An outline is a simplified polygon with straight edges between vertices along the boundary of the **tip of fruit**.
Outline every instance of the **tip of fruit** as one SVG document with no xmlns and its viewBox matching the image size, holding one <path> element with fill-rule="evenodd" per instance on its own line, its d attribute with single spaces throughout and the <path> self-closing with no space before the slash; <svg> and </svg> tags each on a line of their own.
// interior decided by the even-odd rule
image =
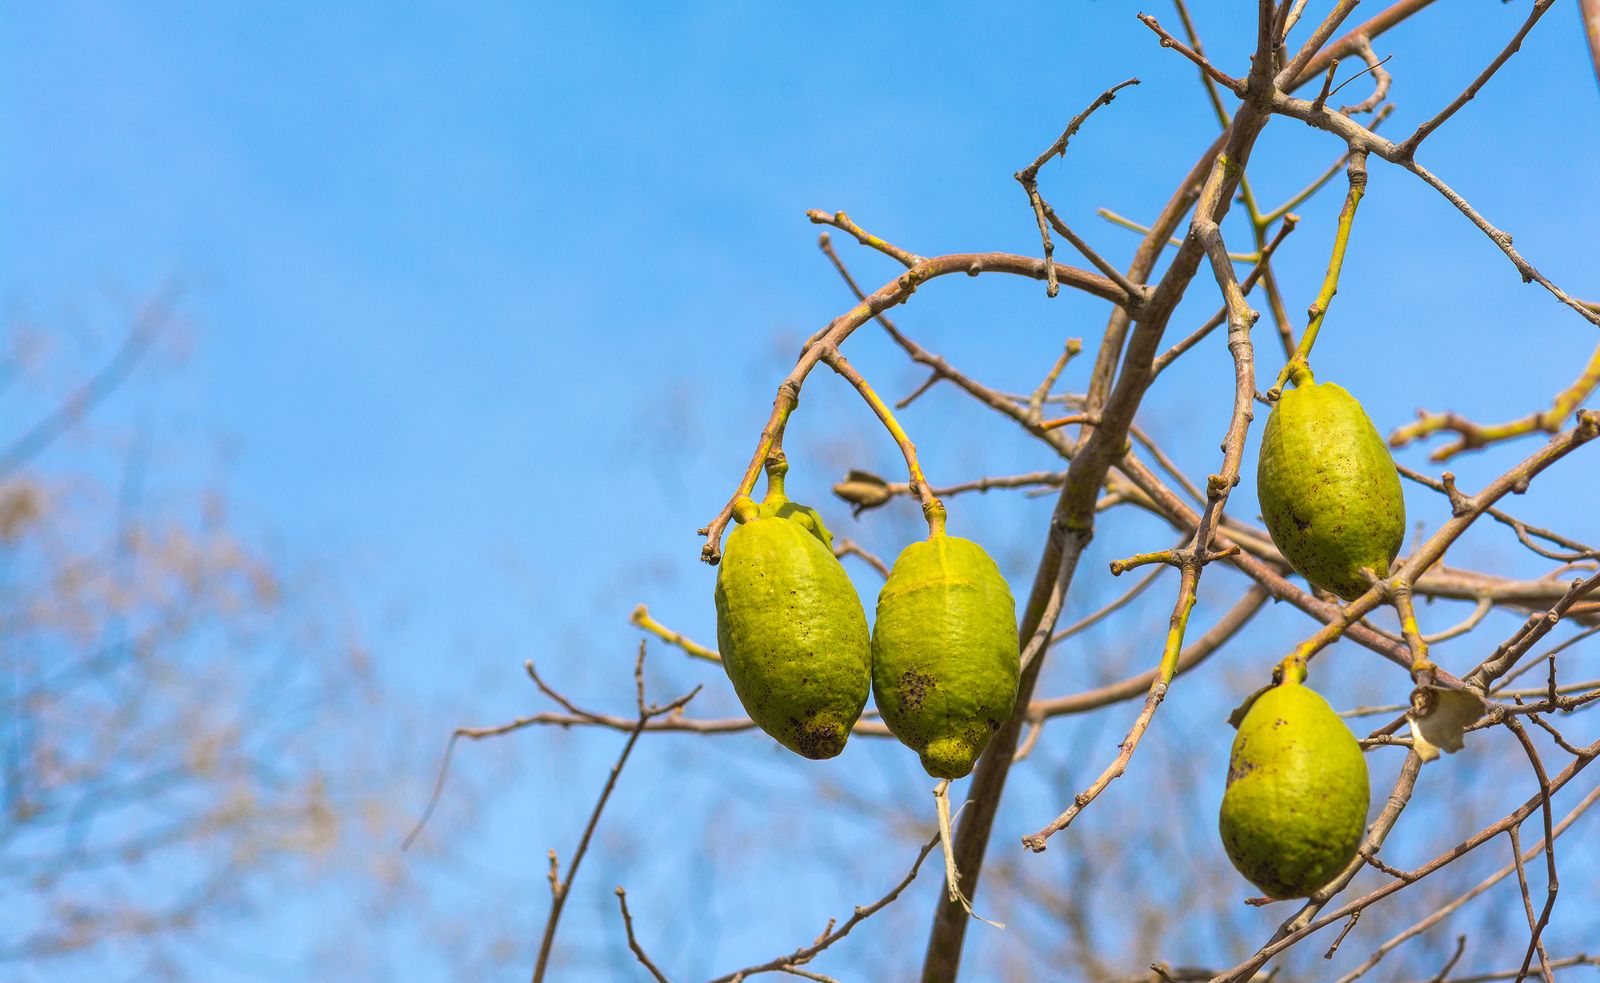
<svg viewBox="0 0 1600 983">
<path fill-rule="evenodd" d="M 804 757 L 814 760 L 823 760 L 835 757 L 842 752 L 848 740 L 851 727 L 837 722 L 813 719 L 794 733 L 791 748 Z"/>
<path fill-rule="evenodd" d="M 956 738 L 942 738 L 930 742 L 920 755 L 921 762 L 926 772 L 932 777 L 951 780 L 962 778 L 971 772 L 976 757 L 968 743 Z"/>
</svg>

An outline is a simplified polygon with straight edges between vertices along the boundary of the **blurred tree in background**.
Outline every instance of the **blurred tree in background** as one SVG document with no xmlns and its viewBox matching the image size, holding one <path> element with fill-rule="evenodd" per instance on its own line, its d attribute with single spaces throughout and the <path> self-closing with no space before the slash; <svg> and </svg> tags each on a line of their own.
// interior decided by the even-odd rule
<svg viewBox="0 0 1600 983">
<path fill-rule="evenodd" d="M 404 708 L 383 701 L 370 658 L 333 581 L 316 563 L 279 556 L 259 524 L 231 513 L 220 479 L 214 435 L 171 425 L 175 407 L 161 385 L 179 372 L 186 340 L 178 291 L 166 290 L 125 318 L 115 302 L 74 304 L 48 321 L 20 316 L 8 324 L 0 354 L 0 393 L 8 428 L 0 443 L 0 873 L 6 900 L 0 978 L 190 978 L 211 959 L 258 965 L 251 975 L 265 973 L 320 943 L 317 966 L 372 971 L 373 952 L 340 939 L 347 922 L 311 928 L 266 956 L 237 956 L 237 926 L 282 911 L 284 898 L 345 884 L 351 906 L 377 905 L 363 920 L 376 923 L 410 883 L 397 847 L 403 815 L 415 804 L 386 778 L 403 743 L 385 739 Z"/>
</svg>

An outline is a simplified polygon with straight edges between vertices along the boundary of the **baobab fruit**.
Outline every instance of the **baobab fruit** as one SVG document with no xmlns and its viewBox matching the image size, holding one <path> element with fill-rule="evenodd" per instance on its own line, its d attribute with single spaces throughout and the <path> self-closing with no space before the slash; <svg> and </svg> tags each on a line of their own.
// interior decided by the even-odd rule
<svg viewBox="0 0 1600 983">
<path fill-rule="evenodd" d="M 1269 415 L 1264 432 L 1258 464 L 1258 492 L 1262 515 L 1273 542 L 1291 566 L 1311 583 L 1350 601 L 1369 589 L 1370 577 L 1385 578 L 1403 540 L 1405 525 L 1404 500 L 1394 463 L 1385 443 L 1358 401 L 1336 383 L 1305 384 L 1284 392 Z"/>
<path fill-rule="evenodd" d="M 828 533 L 814 512 L 801 506 L 786 511 L 780 490 L 759 505 L 744 497 L 734 508 L 739 524 L 728 537 L 714 587 L 718 642 L 722 661 L 741 704 L 759 727 L 788 749 L 813 760 L 833 757 L 842 750 L 868 696 L 870 685 L 870 639 L 863 607 L 845 570 L 825 542 Z"/>
<path fill-rule="evenodd" d="M 872 679 L 876 704 L 888 728 L 903 743 L 919 753 L 924 770 L 936 778 L 953 779 L 967 775 L 993 734 L 1013 711 L 1018 686 L 1019 652 L 1013 597 L 996 564 L 974 541 L 939 534 L 908 546 L 896 560 L 880 593 L 872 639 Z"/>
<path fill-rule="evenodd" d="M 1233 743 L 1219 826 L 1224 849 L 1235 868 L 1268 897 L 1279 899 L 1306 897 L 1325 885 L 1354 859 L 1362 839 L 1369 802 L 1369 781 L 1364 757 L 1354 735 L 1321 695 L 1303 684 L 1305 667 L 1291 665 L 1284 681 L 1258 696 L 1245 713 Z"/>
</svg>

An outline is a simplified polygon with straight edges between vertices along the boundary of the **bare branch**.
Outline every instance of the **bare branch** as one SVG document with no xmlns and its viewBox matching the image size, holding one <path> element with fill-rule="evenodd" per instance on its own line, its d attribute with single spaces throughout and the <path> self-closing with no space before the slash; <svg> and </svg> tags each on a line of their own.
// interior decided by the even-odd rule
<svg viewBox="0 0 1600 983">
<path fill-rule="evenodd" d="M 118 388 L 149 349 L 160 330 L 166 326 L 179 293 L 178 284 L 168 284 L 139 313 L 132 328 L 108 361 L 65 399 L 27 429 L 0 453 L 0 480 L 34 458 L 75 425 L 90 411 Z"/>
<path fill-rule="evenodd" d="M 923 862 L 941 840 L 937 834 L 921 848 L 908 873 L 888 893 L 869 905 L 856 907 L 851 916 L 836 928 L 831 927 L 810 945 L 801 947 L 786 955 L 714 978 L 710 983 L 732 983 L 760 973 L 786 971 L 792 967 L 803 966 L 819 954 L 850 934 L 855 927 L 895 901 L 915 879 Z"/>
<path fill-rule="evenodd" d="M 627 906 L 625 890 L 619 885 L 614 891 L 617 896 L 629 947 L 640 963 L 658 983 L 670 983 L 664 975 L 645 952 L 635 936 L 632 918 Z"/>
<path fill-rule="evenodd" d="M 554 849 L 550 851 L 551 906 L 540 942 L 532 976 L 533 983 L 540 983 L 544 978 L 548 965 L 558 924 L 573 881 L 586 854 L 601 815 L 616 785 L 621 772 L 646 725 L 652 718 L 674 714 L 680 710 L 698 694 L 701 688 L 697 686 L 688 693 L 662 705 L 645 704 L 642 670 L 646 652 L 646 643 L 641 639 L 636 665 L 638 719 L 609 774 L 568 864 L 566 880 L 557 878 L 556 856 Z M 531 661 L 525 664 L 526 670 L 540 688 L 559 702 L 566 703 L 544 684 L 536 674 Z"/>
<path fill-rule="evenodd" d="M 1523 40 L 1550 7 L 1555 0 L 1536 0 L 1522 26 L 1503 50 L 1474 80 L 1458 97 L 1436 115 L 1420 125 L 1414 133 L 1400 144 L 1399 153 L 1402 158 L 1411 158 L 1422 141 L 1472 99 L 1505 63 L 1514 54 L 1519 50 Z"/>
<path fill-rule="evenodd" d="M 1048 231 L 1052 226 L 1098 269 L 1124 290 L 1128 297 L 1143 299 L 1143 289 L 1124 278 L 1119 270 L 1106 261 L 1063 223 L 1039 194 L 1037 180 L 1039 170 L 1052 157 L 1064 157 L 1070 139 L 1095 110 L 1113 101 L 1120 89 L 1141 83 L 1138 78 L 1129 78 L 1103 92 L 1083 111 L 1071 120 L 1060 136 L 1030 164 L 1013 175 L 1025 191 L 1036 218 L 1043 246 L 1044 259 L 1047 265 L 1047 296 L 1054 297 L 1059 291 L 1052 262 L 1054 247 Z"/>
</svg>

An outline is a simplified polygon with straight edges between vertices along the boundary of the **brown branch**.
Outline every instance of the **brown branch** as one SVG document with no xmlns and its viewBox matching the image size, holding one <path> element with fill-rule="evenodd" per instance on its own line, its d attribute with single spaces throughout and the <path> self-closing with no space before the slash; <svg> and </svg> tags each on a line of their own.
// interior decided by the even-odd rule
<svg viewBox="0 0 1600 983">
<path fill-rule="evenodd" d="M 920 260 L 813 336 L 804 348 L 795 367 L 779 386 L 771 415 L 762 430 L 756 450 L 738 487 L 719 513 L 700 531 L 705 537 L 701 559 L 713 565 L 721 559 L 720 540 L 737 502 L 748 496 L 771 450 L 779 443 L 789 416 L 798 404 L 800 389 L 812 368 L 822 359 L 825 352 L 834 351 L 854 330 L 883 311 L 906 301 L 923 283 L 958 272 L 974 276 L 986 273 L 1000 273 L 1044 279 L 1047 265 L 1043 260 L 1006 253 L 963 253 Z M 1058 280 L 1123 306 L 1131 301 L 1112 281 L 1076 268 L 1053 264 Z M 831 218 L 824 215 L 814 220 L 834 224 Z"/>
<path fill-rule="evenodd" d="M 1522 974 L 1526 974 L 1536 952 L 1539 957 L 1544 978 L 1551 983 L 1548 956 L 1541 942 L 1541 935 L 1549 920 L 1559 889 L 1559 882 L 1554 851 L 1554 833 L 1551 800 L 1552 792 L 1547 774 L 1538 752 L 1522 726 L 1512 715 L 1504 719 L 1505 726 L 1515 735 L 1528 757 L 1539 783 L 1545 844 L 1547 887 L 1546 901 L 1540 915 L 1534 919 L 1522 865 L 1520 843 L 1514 849 L 1514 857 L 1524 898 L 1529 904 L 1530 939 L 1521 969 Z M 1509 831 L 1515 838 L 1518 828 L 1514 826 Z"/>
<path fill-rule="evenodd" d="M 1506 673 L 1541 639 L 1558 624 L 1565 613 L 1578 599 L 1600 588 L 1600 574 L 1583 581 L 1573 581 L 1565 593 L 1548 611 L 1530 617 L 1512 637 L 1497 647 L 1495 651 L 1468 675 L 1467 680 L 1481 689 L 1485 689 Z"/>
<path fill-rule="evenodd" d="M 889 566 L 878 556 L 868 551 L 852 540 L 845 538 L 836 540 L 834 547 L 835 557 L 842 558 L 848 555 L 853 555 L 864 561 L 883 577 L 888 578 L 890 570 Z"/>
<path fill-rule="evenodd" d="M 1201 53 L 1173 36 L 1162 27 L 1154 16 L 1147 14 L 1140 14 L 1137 18 L 1158 36 L 1162 47 L 1173 49 L 1195 64 L 1207 78 L 1222 86 L 1241 98 L 1245 95 L 1246 85 L 1244 80 L 1232 77 L 1220 71 Z"/>
<path fill-rule="evenodd" d="M 530 660 L 524 664 L 525 670 L 541 691 L 567 713 L 562 714 L 545 712 L 517 718 L 505 724 L 483 727 L 459 727 L 452 732 L 445 749 L 435 783 L 422 815 L 401 843 L 402 852 L 409 848 L 428 823 L 440 800 L 458 742 L 463 738 L 474 741 L 503 736 L 532 726 L 551 725 L 563 727 L 592 726 L 632 733 L 636 727 L 643 731 L 684 731 L 698 733 L 726 733 L 752 729 L 756 725 L 748 718 L 731 718 L 719 720 L 698 720 L 681 716 L 681 708 L 668 705 L 669 713 L 650 715 L 642 726 L 638 719 L 600 713 L 580 708 L 571 700 L 547 685 L 536 673 Z"/>
<path fill-rule="evenodd" d="M 1053 226 L 1098 269 L 1124 290 L 1130 298 L 1143 299 L 1143 289 L 1126 280 L 1122 274 L 1062 223 L 1039 193 L 1037 180 L 1040 169 L 1053 157 L 1064 157 L 1070 139 L 1095 110 L 1112 102 L 1121 88 L 1140 84 L 1139 78 L 1130 78 L 1104 91 L 1084 110 L 1072 119 L 1059 137 L 1029 165 L 1015 173 L 1014 177 L 1024 189 L 1037 221 L 1043 247 L 1043 257 L 1047 266 L 1047 296 L 1054 297 L 1059 292 L 1052 262 L 1054 247 L 1048 230 Z"/>
<path fill-rule="evenodd" d="M 1444 983 L 1464 953 L 1467 937 L 1464 933 L 1457 937 L 1455 949 L 1443 966 L 1431 979 L 1428 983 Z"/>
<path fill-rule="evenodd" d="M 1024 845 L 1035 852 L 1043 851 L 1050 836 L 1064 829 L 1116 779 L 1122 776 L 1176 675 L 1189 616 L 1197 600 L 1198 586 L 1204 566 L 1219 557 L 1239 552 L 1237 545 L 1220 552 L 1211 545 L 1232 487 L 1237 484 L 1246 436 L 1253 417 L 1254 359 L 1249 333 L 1259 315 L 1249 307 L 1234 274 L 1216 218 L 1222 210 L 1218 200 L 1228 169 L 1220 161 L 1201 194 L 1191 232 L 1210 256 L 1214 273 L 1229 312 L 1229 349 L 1235 365 L 1234 403 L 1222 445 L 1225 458 L 1219 473 L 1211 475 L 1207 483 L 1207 502 L 1187 548 L 1170 552 L 1170 562 L 1180 568 L 1182 575 L 1161 660 L 1142 710 L 1136 717 L 1115 758 L 1089 787 L 1077 795 L 1065 810 L 1041 830 L 1023 839 Z M 1112 573 L 1121 572 L 1114 562 Z"/>
<path fill-rule="evenodd" d="M 1273 238 L 1263 246 L 1256 264 L 1239 286 L 1243 293 L 1247 297 L 1257 282 L 1270 273 L 1270 260 L 1283 240 L 1298 224 L 1298 216 L 1285 214 L 1282 222 Z M 1216 314 L 1192 334 L 1174 345 L 1155 360 L 1152 368 L 1153 374 L 1158 374 L 1179 357 L 1227 320 L 1228 310 L 1225 304 Z"/>
<path fill-rule="evenodd" d="M 1183 577 L 1178 599 L 1170 619 L 1168 635 L 1160 665 L 1152 674 L 1153 678 L 1143 706 L 1130 728 L 1113 760 L 1086 789 L 1076 795 L 1069 806 L 1057 817 L 1037 832 L 1021 838 L 1023 845 L 1036 853 L 1046 849 L 1047 840 L 1056 833 L 1065 829 L 1115 780 L 1125 774 L 1126 768 L 1162 702 L 1176 673 L 1179 651 L 1187 622 L 1196 600 L 1196 585 L 1200 568 L 1199 563 L 1188 563 L 1181 567 Z"/>
<path fill-rule="evenodd" d="M 1519 970 L 1503 970 L 1494 972 L 1426 981 L 1416 981 L 1416 983 L 1491 983 L 1502 980 L 1520 980 L 1524 974 Z M 1576 955 L 1550 961 L 1547 966 L 1551 970 L 1584 966 L 1593 966 L 1600 967 L 1600 956 L 1592 956 L 1580 953 Z"/>
<path fill-rule="evenodd" d="M 1063 351 L 1039 385 L 1029 397 L 1028 404 L 1028 413 L 1030 418 L 1041 419 L 1044 404 L 1049 397 L 1052 388 L 1067 364 L 1082 351 L 1082 341 L 1078 338 L 1071 338 L 1065 343 Z"/>
<path fill-rule="evenodd" d="M 1166 567 L 1157 567 L 1131 588 L 1109 603 L 1055 634 L 1049 641 L 1052 646 L 1073 637 L 1126 606 L 1159 578 Z"/>
<path fill-rule="evenodd" d="M 634 670 L 638 718 L 616 762 L 611 769 L 600 795 L 593 808 L 570 861 L 565 880 L 559 879 L 555 850 L 549 852 L 551 905 L 540 942 L 532 975 L 532 983 L 539 983 L 544 979 L 560 917 L 580 865 L 586 854 L 601 815 L 616 785 L 621 772 L 647 723 L 653 718 L 672 714 L 680 710 L 699 693 L 701 686 L 665 704 L 645 704 L 643 668 L 647 644 L 641 640 Z M 535 673 L 533 662 L 525 662 L 525 670 L 542 691 L 560 700 Z"/>
<path fill-rule="evenodd" d="M 1096 498 L 1112 466 L 1126 456 L 1125 442 L 1135 413 L 1152 379 L 1150 368 L 1171 314 L 1196 272 L 1201 258 L 1198 240 L 1192 236 L 1180 248 L 1159 283 L 1133 317 L 1134 330 L 1121 354 L 1121 371 L 1091 380 L 1087 412 L 1101 422 L 1085 431 L 1075 451 L 1049 527 L 1044 550 L 1022 620 L 1022 635 L 1047 640 L 1082 553 L 1093 534 Z M 967 807 L 954 844 L 955 865 L 963 872 L 969 898 L 975 899 L 984 855 L 1023 722 L 1015 713 L 995 735 L 979 763 L 968 789 Z M 1220 154 L 1211 163 L 1203 190 L 1209 207 L 1201 218 L 1220 225 L 1267 116 L 1266 110 L 1248 101 L 1236 116 Z M 958 971 L 968 917 L 962 906 L 945 898 L 937 908 L 923 965 L 923 983 L 953 980 Z M 1030 699 L 1045 653 L 1041 650 L 1024 668 L 1019 683 L 1019 699 Z M 1270 68 L 1270 37 L 1258 38 L 1258 56 L 1251 74 L 1251 86 L 1258 86 Z M 1137 254 L 1129 279 L 1141 283 L 1150 268 L 1140 266 L 1151 254 L 1148 237 Z M 1170 202 L 1153 232 L 1160 242 L 1179 219 Z M 1114 346 L 1121 349 L 1119 319 L 1114 317 L 1103 340 L 1101 358 Z M 1175 651 L 1164 658 L 1163 670 L 1176 655 Z"/>
<path fill-rule="evenodd" d="M 1045 718 L 1082 713 L 1135 698 L 1148 689 L 1157 676 L 1157 670 L 1151 670 L 1108 685 L 1068 696 L 1036 700 L 1028 705 L 1029 717 Z M 1174 674 L 1179 675 L 1197 666 L 1229 640 L 1261 609 L 1269 595 L 1264 588 L 1254 584 L 1206 633 L 1183 649 L 1178 659 Z"/>
<path fill-rule="evenodd" d="M 1272 81 L 1274 89 L 1288 89 L 1296 87 L 1299 79 L 1322 70 L 1312 67 L 1328 40 L 1361 0 L 1339 0 L 1313 32 L 1293 58 Z M 1334 52 L 1323 62 L 1330 67 L 1344 54 Z"/>
<path fill-rule="evenodd" d="M 645 952 L 635 936 L 632 918 L 626 903 L 626 894 L 623 887 L 619 886 L 614 890 L 617 896 L 629 947 L 639 962 L 652 976 L 659 983 L 670 983 L 667 979 Z"/>
<path fill-rule="evenodd" d="M 896 497 L 915 497 L 909 482 L 889 482 L 869 472 L 853 470 L 846 475 L 845 480 L 834 485 L 832 490 L 835 495 L 852 506 L 852 511 L 856 514 L 881 506 Z M 988 476 L 970 481 L 929 488 L 931 494 L 940 498 L 969 493 L 986 493 L 991 490 L 1042 487 L 1059 487 L 1065 479 L 1065 472 L 1040 471 L 1008 476 Z"/>
<path fill-rule="evenodd" d="M 923 257 L 892 245 L 862 229 L 841 210 L 831 215 L 818 209 L 810 209 L 806 214 L 808 219 L 814 224 L 826 224 L 846 232 L 856 238 L 861 244 L 882 252 L 908 268 L 913 267 L 924 261 Z"/>
<path fill-rule="evenodd" d="M 1407 941 L 1425 932 L 1512 874 L 1516 868 L 1515 863 L 1504 866 L 1467 891 L 1383 943 L 1361 964 L 1340 978 L 1336 983 L 1352 983 L 1374 967 L 1390 952 Z M 1555 827 L 1554 834 L 1559 837 L 1600 798 L 1600 785 L 1588 793 Z M 1520 856 L 1525 861 L 1531 859 L 1544 849 L 1546 841 L 1539 841 Z"/>
<path fill-rule="evenodd" d="M 922 847 L 908 873 L 888 893 L 867 906 L 857 906 L 850 917 L 836 928 L 831 919 L 828 928 L 810 945 L 801 947 L 786 955 L 715 978 L 709 983 L 732 983 L 760 973 L 783 971 L 806 964 L 820 953 L 847 936 L 858 925 L 895 901 L 916 878 L 923 862 L 941 840 L 937 834 Z"/>
<path fill-rule="evenodd" d="M 1340 111 L 1348 115 L 1365 112 L 1371 112 L 1379 106 L 1387 95 L 1392 81 L 1390 74 L 1381 67 L 1389 58 L 1378 59 L 1368 39 L 1359 38 L 1357 51 L 1366 63 L 1366 68 L 1352 76 L 1333 90 L 1333 94 L 1370 71 L 1374 79 L 1374 88 L 1367 98 L 1358 103 L 1340 107 Z"/>
<path fill-rule="evenodd" d="M 942 535 L 945 528 L 946 510 L 939 498 L 933 494 L 921 468 L 915 446 L 888 407 L 862 376 L 839 351 L 834 344 L 824 342 L 821 357 L 832 369 L 858 391 L 895 441 L 902 453 L 909 473 L 908 488 L 919 500 L 931 536 Z"/>
<path fill-rule="evenodd" d="M 1485 511 L 1489 516 L 1513 529 L 1521 543 L 1535 553 L 1546 558 L 1563 562 L 1586 559 L 1600 558 L 1600 550 L 1540 527 L 1536 527 L 1515 518 L 1496 508 L 1490 508 Z M 1404 477 L 1450 497 L 1453 509 L 1459 501 L 1459 493 L 1451 494 L 1453 475 L 1450 482 L 1432 477 L 1397 464 L 1397 471 Z M 1534 537 L 1564 548 L 1565 552 L 1559 552 L 1542 547 L 1532 542 Z"/>
<path fill-rule="evenodd" d="M 1399 154 L 1405 158 L 1411 158 L 1423 140 L 1451 117 L 1480 91 L 1508 59 L 1519 50 L 1523 40 L 1555 0 L 1536 0 L 1525 22 L 1507 45 L 1458 97 L 1436 115 L 1420 125 L 1414 133 L 1399 145 Z"/>
<path fill-rule="evenodd" d="M 1600 326 L 1600 312 L 1572 297 L 1542 274 L 1512 246 L 1512 235 L 1493 225 L 1451 187 L 1403 151 L 1401 145 L 1384 139 L 1346 115 L 1326 108 L 1314 109 L 1310 103 L 1279 92 L 1273 96 L 1272 111 L 1301 121 L 1339 136 L 1351 147 L 1364 147 L 1372 153 L 1411 172 L 1437 191 L 1496 244 L 1513 264 L 1525 282 L 1536 282 L 1591 324 Z"/>
</svg>

